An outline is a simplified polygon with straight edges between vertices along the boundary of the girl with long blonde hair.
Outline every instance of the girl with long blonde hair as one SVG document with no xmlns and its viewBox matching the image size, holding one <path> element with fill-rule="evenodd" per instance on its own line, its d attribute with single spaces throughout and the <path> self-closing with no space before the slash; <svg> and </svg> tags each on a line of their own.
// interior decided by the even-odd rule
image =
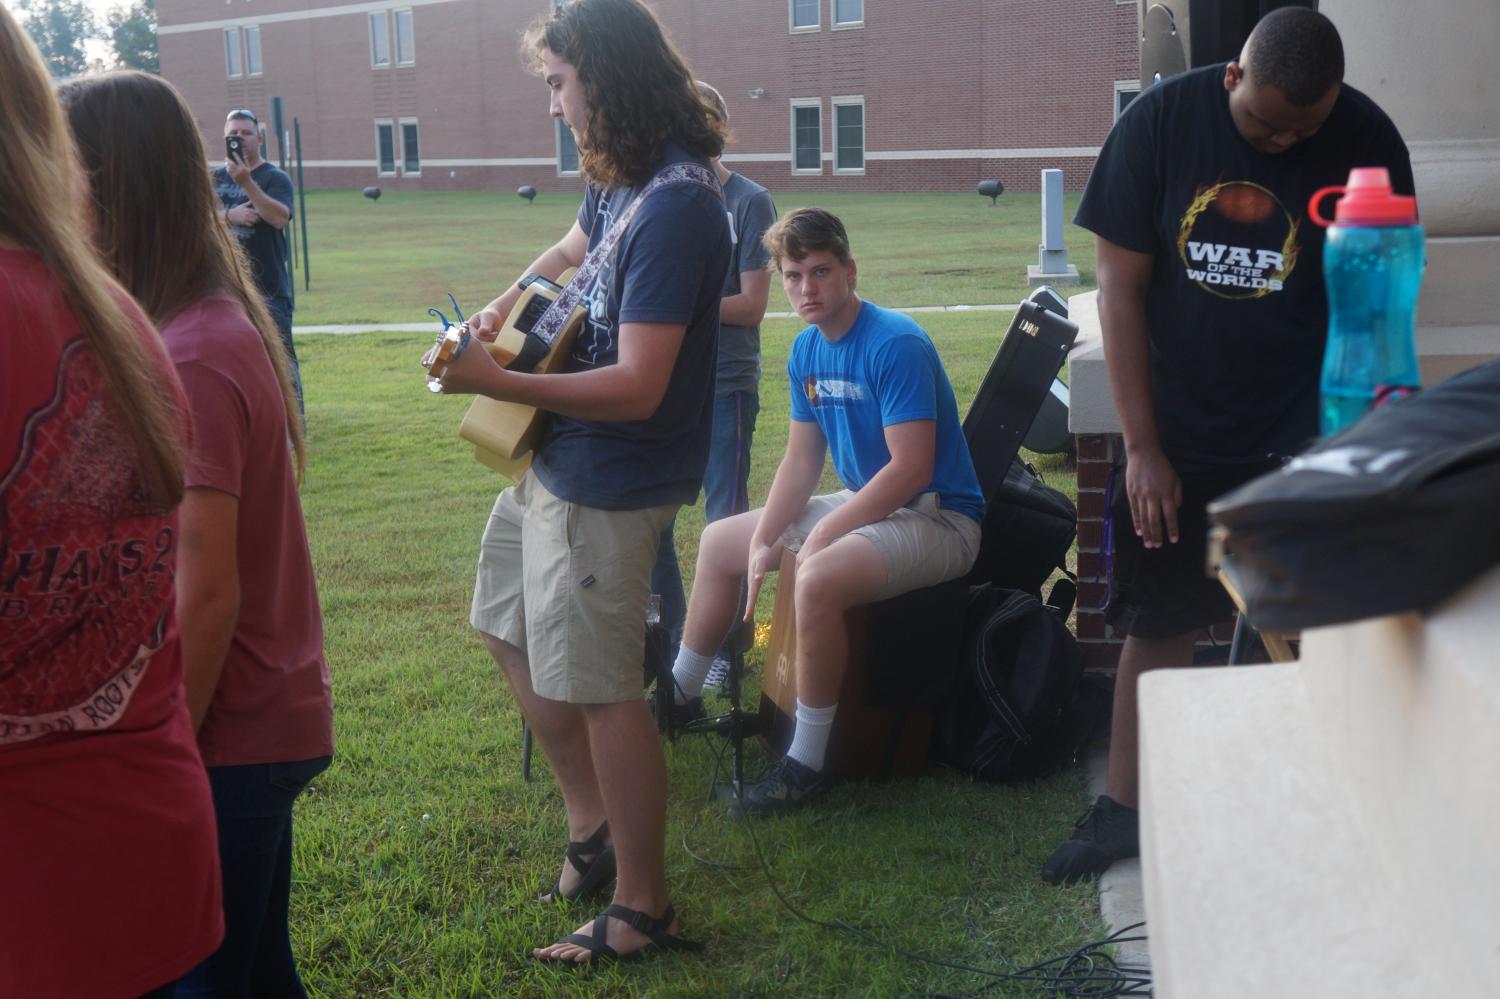
<svg viewBox="0 0 1500 999">
<path fill-rule="evenodd" d="M 223 925 L 211 798 L 182 693 L 182 662 L 174 611 L 174 581 L 187 426 L 181 389 L 155 330 L 97 259 L 79 201 L 84 191 L 72 141 L 41 58 L 8 10 L 0 5 L 0 817 L 0 879 L 9 902 L 0 906 L 0 996 L 78 995 L 114 999 L 170 995 L 176 979 L 219 946 Z"/>
</svg>

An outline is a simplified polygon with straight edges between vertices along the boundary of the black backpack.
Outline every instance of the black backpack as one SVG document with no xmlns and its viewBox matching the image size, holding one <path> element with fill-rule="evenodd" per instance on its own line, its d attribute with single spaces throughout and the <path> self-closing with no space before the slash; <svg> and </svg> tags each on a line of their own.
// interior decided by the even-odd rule
<svg viewBox="0 0 1500 999">
<path fill-rule="evenodd" d="M 1077 507 L 1064 493 L 1046 484 L 1034 467 L 1018 456 L 1011 462 L 1004 477 L 988 498 L 978 556 L 965 581 L 971 586 L 988 585 L 1001 589 L 1023 590 L 1041 599 L 1043 586 L 1056 568 L 1065 569 L 1066 558 L 1077 532 Z M 1076 591 L 1064 587 L 1065 593 L 1054 593 L 1050 601 L 1070 607 Z"/>
<path fill-rule="evenodd" d="M 957 688 L 940 713 L 935 728 L 934 756 L 941 762 L 985 781 L 1016 781 L 1043 777 L 1073 762 L 1108 710 L 1110 696 L 1100 686 L 1083 680 L 1083 655 L 1066 624 L 1068 608 L 1042 603 L 1033 593 L 982 585 L 971 590 Z"/>
<path fill-rule="evenodd" d="M 1256 479 L 1209 505 L 1212 521 L 1226 533 L 1226 571 L 1244 598 L 1250 619 L 1263 628 L 1285 630 L 1315 627 L 1411 610 L 1428 611 L 1500 561 L 1500 517 L 1495 516 L 1500 490 L 1500 360 L 1456 376 L 1422 393 L 1383 406 L 1338 435 L 1321 440 L 1282 469 Z"/>
</svg>

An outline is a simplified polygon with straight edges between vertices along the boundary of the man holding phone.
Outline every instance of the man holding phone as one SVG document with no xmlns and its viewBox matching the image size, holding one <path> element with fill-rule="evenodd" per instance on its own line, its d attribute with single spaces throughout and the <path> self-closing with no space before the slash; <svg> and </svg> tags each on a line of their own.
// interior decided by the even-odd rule
<svg viewBox="0 0 1500 999">
<path fill-rule="evenodd" d="M 300 409 L 303 395 L 299 367 L 292 337 L 292 287 L 287 267 L 288 245 L 284 230 L 291 218 L 293 191 L 291 180 L 285 172 L 261 157 L 261 140 L 257 116 L 249 109 L 232 109 L 225 122 L 225 167 L 215 169 L 213 178 L 225 221 L 244 247 L 252 266 L 253 276 L 280 333 L 290 361 Z"/>
</svg>

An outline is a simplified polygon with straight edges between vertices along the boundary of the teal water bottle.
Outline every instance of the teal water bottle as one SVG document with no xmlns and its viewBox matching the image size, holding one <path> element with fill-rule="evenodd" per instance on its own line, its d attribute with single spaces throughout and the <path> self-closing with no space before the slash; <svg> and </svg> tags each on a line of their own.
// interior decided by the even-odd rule
<svg viewBox="0 0 1500 999">
<path fill-rule="evenodd" d="M 1420 385 L 1415 342 L 1415 311 L 1425 262 L 1423 229 L 1417 222 L 1415 197 L 1393 194 L 1385 167 L 1352 169 L 1346 185 L 1322 188 L 1312 196 L 1308 207 L 1314 223 L 1329 228 L 1322 256 L 1329 310 L 1327 343 L 1321 377 L 1320 426 L 1324 436 L 1340 431 L 1383 402 L 1411 393 Z M 1341 193 L 1332 223 L 1319 213 L 1319 203 L 1332 193 Z"/>
</svg>

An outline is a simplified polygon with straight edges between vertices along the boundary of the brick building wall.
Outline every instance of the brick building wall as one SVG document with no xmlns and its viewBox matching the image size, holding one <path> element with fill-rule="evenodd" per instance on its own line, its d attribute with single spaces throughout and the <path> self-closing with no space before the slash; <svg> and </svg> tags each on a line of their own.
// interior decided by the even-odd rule
<svg viewBox="0 0 1500 999">
<path fill-rule="evenodd" d="M 942 4 L 864 0 L 864 22 L 858 28 L 831 25 L 834 0 L 818 0 L 819 27 L 792 32 L 787 0 L 656 0 L 655 7 L 694 71 L 720 88 L 730 106 L 734 138 L 725 162 L 775 191 L 971 190 L 980 179 L 996 178 L 1015 190 L 1036 190 L 1041 167 L 1063 167 L 1069 188 L 1080 188 L 1114 117 L 1114 83 L 1138 75 L 1135 4 L 1113 0 L 943 0 Z M 522 28 L 547 10 L 546 0 L 408 0 L 387 5 L 329 0 L 158 0 L 161 72 L 184 92 L 213 152 L 218 150 L 224 111 L 245 105 L 267 119 L 270 97 L 282 96 L 288 116 L 299 118 L 308 186 L 504 190 L 528 183 L 542 190 L 577 190 L 580 180 L 559 173 L 557 139 L 547 112 L 547 90 L 522 66 L 517 43 Z M 421 152 L 420 174 L 377 175 L 375 120 L 416 120 Z M 833 98 L 863 98 L 865 167 L 853 173 L 835 170 Z M 792 100 L 817 101 L 822 132 L 821 167 L 811 174 L 792 170 Z M 395 21 L 388 19 L 392 66 L 372 68 L 370 14 L 388 18 L 397 10 L 410 11 L 415 56 L 410 65 L 395 65 Z M 248 27 L 258 30 L 261 74 L 229 77 L 224 33 L 246 47 Z"/>
</svg>

